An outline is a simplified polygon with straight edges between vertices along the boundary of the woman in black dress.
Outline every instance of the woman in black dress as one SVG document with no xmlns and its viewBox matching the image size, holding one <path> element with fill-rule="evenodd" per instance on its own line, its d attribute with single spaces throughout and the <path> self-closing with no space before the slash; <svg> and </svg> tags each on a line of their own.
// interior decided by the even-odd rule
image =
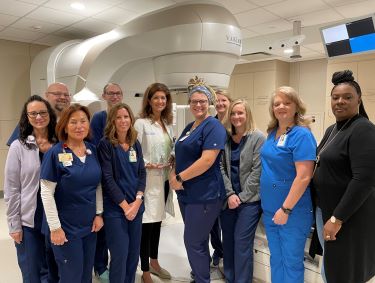
<svg viewBox="0 0 375 283">
<path fill-rule="evenodd" d="M 324 243 L 324 261 L 325 273 L 328 283 L 341 283 L 345 282 L 356 283 L 368 282 L 375 274 L 375 228 L 373 221 L 375 213 L 375 126 L 369 120 L 363 106 L 360 87 L 353 77 L 350 70 L 334 73 L 332 79 L 334 86 L 331 92 L 331 103 L 332 111 L 336 119 L 336 123 L 328 128 L 318 148 L 316 168 L 313 180 L 318 199 L 318 206 L 322 209 L 323 225 L 323 231 L 317 231 L 323 233 Z"/>
</svg>

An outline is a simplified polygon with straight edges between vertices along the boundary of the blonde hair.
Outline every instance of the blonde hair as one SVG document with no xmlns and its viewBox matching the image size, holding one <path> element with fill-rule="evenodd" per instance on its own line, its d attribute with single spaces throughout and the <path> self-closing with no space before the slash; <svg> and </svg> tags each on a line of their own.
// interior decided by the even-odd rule
<svg viewBox="0 0 375 283">
<path fill-rule="evenodd" d="M 104 132 L 104 136 L 109 140 L 112 145 L 118 145 L 119 143 L 115 125 L 115 122 L 118 110 L 123 109 L 127 110 L 129 114 L 131 120 L 131 124 L 127 132 L 125 141 L 130 145 L 128 146 L 133 146 L 135 143 L 137 139 L 137 132 L 134 127 L 134 124 L 135 120 L 134 115 L 131 109 L 127 104 L 123 103 L 119 103 L 112 107 L 108 114 L 106 126 Z"/>
<path fill-rule="evenodd" d="M 230 94 L 227 90 L 221 89 L 217 89 L 216 92 L 216 99 L 218 95 L 222 95 L 226 97 L 229 101 L 231 104 L 233 101 L 233 100 L 230 95 Z"/>
<path fill-rule="evenodd" d="M 249 104 L 246 100 L 241 99 L 237 99 L 231 103 L 228 109 L 227 118 L 225 122 L 225 127 L 231 136 L 236 134 L 235 128 L 231 123 L 230 119 L 233 108 L 237 105 L 243 105 L 245 109 L 246 113 L 246 122 L 245 133 L 249 133 L 254 131 L 256 127 L 252 114 Z"/>
<path fill-rule="evenodd" d="M 296 90 L 291 87 L 287 86 L 281 86 L 275 90 L 271 98 L 269 106 L 269 111 L 271 118 L 271 120 L 268 125 L 267 129 L 267 133 L 269 133 L 273 130 L 278 127 L 278 121 L 274 114 L 273 107 L 274 101 L 276 96 L 283 94 L 296 105 L 296 112 L 294 118 L 294 122 L 296 125 L 306 127 L 310 129 L 309 125 L 312 121 L 304 116 L 306 112 L 306 107 L 304 103 L 297 93 Z"/>
</svg>

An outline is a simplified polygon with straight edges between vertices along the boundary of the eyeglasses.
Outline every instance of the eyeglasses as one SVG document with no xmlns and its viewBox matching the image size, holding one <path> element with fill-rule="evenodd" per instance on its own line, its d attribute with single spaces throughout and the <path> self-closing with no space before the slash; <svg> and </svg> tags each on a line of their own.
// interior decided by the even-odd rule
<svg viewBox="0 0 375 283">
<path fill-rule="evenodd" d="M 208 102 L 208 100 L 191 100 L 190 103 L 192 105 L 198 105 L 198 104 L 202 105 L 206 105 Z"/>
<path fill-rule="evenodd" d="M 47 117 L 49 115 L 48 111 L 44 110 L 37 112 L 35 111 L 31 112 L 27 112 L 28 117 L 35 119 L 39 114 L 42 117 Z"/>
<path fill-rule="evenodd" d="M 123 95 L 122 92 L 118 91 L 120 92 L 106 92 L 105 94 L 111 97 L 118 96 L 122 96 Z"/>
<path fill-rule="evenodd" d="M 46 92 L 53 95 L 57 97 L 59 97 L 63 96 L 65 98 L 70 98 L 71 95 L 69 93 L 57 92 Z"/>
</svg>

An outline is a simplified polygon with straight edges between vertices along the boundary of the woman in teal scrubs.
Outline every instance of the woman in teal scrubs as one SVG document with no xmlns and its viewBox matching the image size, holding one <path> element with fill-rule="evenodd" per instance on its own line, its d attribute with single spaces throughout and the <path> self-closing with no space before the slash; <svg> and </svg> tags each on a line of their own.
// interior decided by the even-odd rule
<svg viewBox="0 0 375 283">
<path fill-rule="evenodd" d="M 261 151 L 262 170 L 260 183 L 261 187 L 261 202 L 264 213 L 263 221 L 265 226 L 268 243 L 271 255 L 271 277 L 273 283 L 304 283 L 304 250 L 306 239 L 309 234 L 313 219 L 312 206 L 309 184 L 312 176 L 316 152 L 316 142 L 308 126 L 309 122 L 304 116 L 306 108 L 294 89 L 290 87 L 279 87 L 271 98 L 270 109 L 271 121 L 268 126 L 268 137 Z"/>
</svg>

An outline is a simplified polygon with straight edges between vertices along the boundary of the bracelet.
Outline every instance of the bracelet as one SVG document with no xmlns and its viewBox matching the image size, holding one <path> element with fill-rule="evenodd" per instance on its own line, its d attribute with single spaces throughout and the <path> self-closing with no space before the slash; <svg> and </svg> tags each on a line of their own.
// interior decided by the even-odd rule
<svg viewBox="0 0 375 283">
<path fill-rule="evenodd" d="M 176 176 L 176 180 L 180 183 L 183 183 L 184 181 L 178 173 Z"/>
<path fill-rule="evenodd" d="M 292 213 L 292 209 L 286 208 L 283 206 L 281 208 L 284 213 L 288 215 Z"/>
</svg>

